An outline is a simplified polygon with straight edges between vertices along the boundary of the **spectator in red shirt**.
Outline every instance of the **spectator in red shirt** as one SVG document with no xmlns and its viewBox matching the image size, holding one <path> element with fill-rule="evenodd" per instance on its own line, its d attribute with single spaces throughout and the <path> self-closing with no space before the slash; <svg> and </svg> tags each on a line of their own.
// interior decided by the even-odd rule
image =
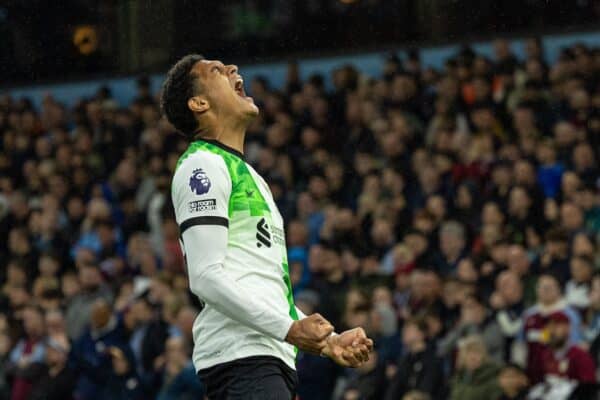
<svg viewBox="0 0 600 400">
<path fill-rule="evenodd" d="M 13 376 L 12 387 L 11 400 L 26 400 L 31 392 L 33 383 L 30 378 L 30 372 L 33 364 L 39 362 L 43 362 L 45 355 L 45 347 L 42 340 L 45 334 L 45 328 L 43 315 L 41 309 L 34 306 L 28 306 L 23 311 L 23 326 L 25 333 L 24 337 L 19 341 L 11 353 L 10 358 L 9 370 Z"/>
<path fill-rule="evenodd" d="M 558 376 L 574 380 L 580 383 L 594 383 L 596 382 L 594 361 L 588 352 L 569 341 L 570 329 L 570 321 L 568 316 L 562 312 L 556 312 L 550 316 L 546 327 L 549 337 L 549 341 L 548 346 L 544 349 L 540 358 L 542 371 L 545 377 L 551 375 Z"/>
<path fill-rule="evenodd" d="M 531 380 L 534 384 L 543 380 L 544 375 L 541 358 L 548 346 L 548 338 L 545 329 L 551 315 L 557 312 L 564 313 L 570 320 L 569 328 L 570 343 L 578 343 L 582 340 L 581 325 L 581 320 L 577 311 L 568 305 L 562 296 L 560 287 L 556 278 L 551 275 L 541 275 L 538 281 L 537 288 L 537 304 L 525 311 L 523 316 L 524 322 L 522 334 L 522 338 L 527 344 L 527 373 Z"/>
</svg>

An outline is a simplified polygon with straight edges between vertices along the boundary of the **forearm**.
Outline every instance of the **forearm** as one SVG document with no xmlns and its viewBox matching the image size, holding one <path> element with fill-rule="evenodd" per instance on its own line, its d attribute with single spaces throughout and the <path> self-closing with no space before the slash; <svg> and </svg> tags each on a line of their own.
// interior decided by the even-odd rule
<svg viewBox="0 0 600 400">
<path fill-rule="evenodd" d="M 275 311 L 232 277 L 223 266 L 224 257 L 227 240 L 227 230 L 222 227 L 194 227 L 186 231 L 183 235 L 188 263 L 188 271 L 191 291 L 214 309 L 232 319 L 261 333 L 282 341 L 286 339 L 285 338 L 294 320 L 286 313 Z"/>
<path fill-rule="evenodd" d="M 191 287 L 192 292 L 208 304 L 226 316 L 258 331 L 281 341 L 285 339 L 293 320 L 289 315 L 275 312 L 263 302 L 258 299 L 243 286 L 237 282 L 227 273 L 222 264 L 215 264 L 208 266 L 204 266 L 190 277 Z"/>
</svg>

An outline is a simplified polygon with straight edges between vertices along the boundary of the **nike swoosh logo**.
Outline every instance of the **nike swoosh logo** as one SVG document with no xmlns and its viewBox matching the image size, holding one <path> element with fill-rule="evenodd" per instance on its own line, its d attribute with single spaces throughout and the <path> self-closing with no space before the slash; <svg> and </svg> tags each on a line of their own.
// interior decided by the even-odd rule
<svg viewBox="0 0 600 400">
<path fill-rule="evenodd" d="M 247 196 L 248 197 L 252 197 L 252 196 L 254 192 L 254 190 L 247 190 L 245 191 Z"/>
</svg>

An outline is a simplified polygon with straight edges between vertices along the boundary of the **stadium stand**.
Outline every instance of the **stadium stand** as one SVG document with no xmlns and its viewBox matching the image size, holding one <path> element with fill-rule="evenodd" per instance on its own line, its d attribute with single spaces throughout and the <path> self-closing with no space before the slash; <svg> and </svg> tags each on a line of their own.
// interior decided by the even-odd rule
<svg viewBox="0 0 600 400">
<path fill-rule="evenodd" d="M 364 77 L 351 65 L 336 69 L 330 77 L 315 75 L 304 81 L 291 69 L 285 87 L 273 89 L 266 78 L 253 79 L 248 90 L 263 111 L 247 133 L 246 157 L 267 180 L 286 221 L 291 276 L 297 305 L 307 313 L 319 311 L 339 330 L 361 325 L 376 342 L 376 350 L 367 366 L 351 371 L 338 368 L 330 360 L 306 354 L 298 354 L 299 399 L 423 399 L 480 400 L 540 398 L 538 394 L 564 390 L 581 397 L 595 388 L 600 347 L 600 49 L 578 44 L 564 49 L 556 62 L 548 66 L 540 40 L 528 39 L 525 59 L 515 57 L 507 40 L 496 40 L 491 59 L 465 47 L 439 69 L 423 68 L 417 54 L 410 58 L 386 57 L 380 78 Z M 201 399 L 203 390 L 190 362 L 191 326 L 200 303 L 190 294 L 170 198 L 170 179 L 178 158 L 188 145 L 161 116 L 156 93 L 151 93 L 147 79 L 139 79 L 136 98 L 125 108 L 119 107 L 107 87 L 67 108 L 48 94 L 37 109 L 28 98 L 0 97 L 0 399 Z M 326 90 L 325 79 L 331 79 L 333 90 Z"/>
</svg>

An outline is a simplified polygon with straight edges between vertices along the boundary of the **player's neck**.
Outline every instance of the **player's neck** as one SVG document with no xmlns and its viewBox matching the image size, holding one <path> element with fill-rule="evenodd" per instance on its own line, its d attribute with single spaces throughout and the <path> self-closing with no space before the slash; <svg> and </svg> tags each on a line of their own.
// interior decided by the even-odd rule
<svg viewBox="0 0 600 400">
<path fill-rule="evenodd" d="M 247 123 L 240 121 L 231 120 L 229 121 L 219 121 L 211 126 L 206 126 L 196 131 L 196 138 L 198 139 L 215 140 L 243 154 L 244 150 L 244 143 Z"/>
<path fill-rule="evenodd" d="M 243 154 L 244 152 L 244 144 L 246 129 L 246 124 L 225 124 L 218 130 L 219 134 L 216 139 L 223 144 L 238 151 Z"/>
</svg>

